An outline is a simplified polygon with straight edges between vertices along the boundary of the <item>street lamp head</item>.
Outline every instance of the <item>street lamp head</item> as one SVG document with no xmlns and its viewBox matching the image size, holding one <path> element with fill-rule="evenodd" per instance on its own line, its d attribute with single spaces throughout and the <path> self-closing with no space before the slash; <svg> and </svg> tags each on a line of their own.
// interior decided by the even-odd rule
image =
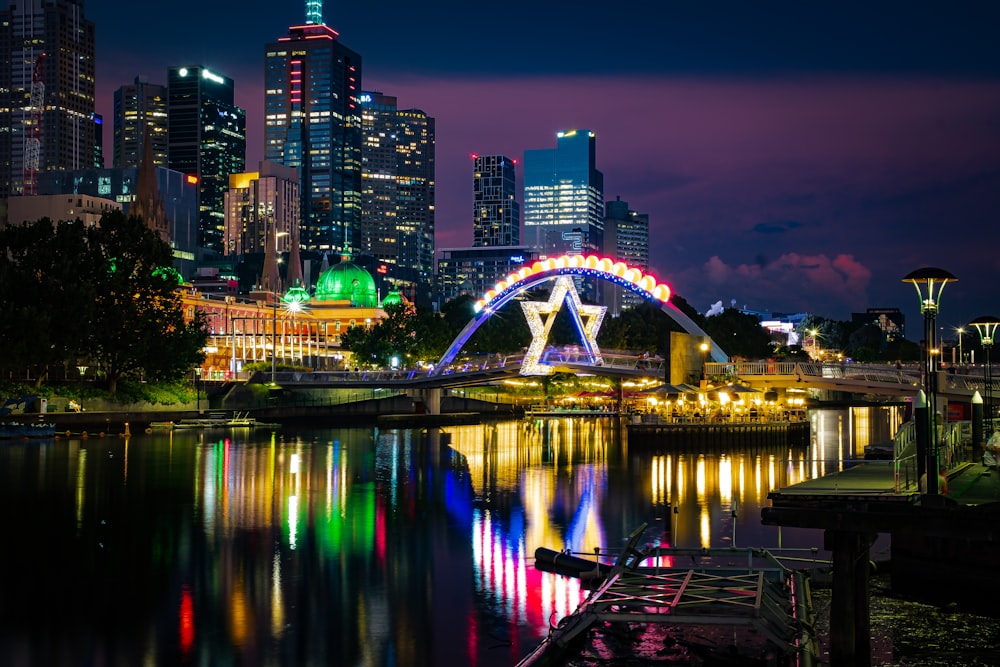
<svg viewBox="0 0 1000 667">
<path fill-rule="evenodd" d="M 1000 319 L 995 316 L 981 316 L 968 323 L 975 328 L 979 333 L 981 342 L 984 347 L 988 347 L 992 346 L 995 333 L 1000 323 Z"/>
<path fill-rule="evenodd" d="M 704 342 L 702 342 L 699 347 L 700 351 L 704 353 L 708 351 L 709 347 L 708 343 Z"/>
<path fill-rule="evenodd" d="M 903 277 L 903 282 L 910 282 L 915 286 L 921 305 L 921 313 L 936 314 L 940 300 L 940 296 L 946 283 L 957 281 L 956 277 L 949 272 L 939 268 L 931 267 L 926 267 L 916 270 Z M 926 286 L 925 290 L 921 290 L 921 286 Z"/>
</svg>

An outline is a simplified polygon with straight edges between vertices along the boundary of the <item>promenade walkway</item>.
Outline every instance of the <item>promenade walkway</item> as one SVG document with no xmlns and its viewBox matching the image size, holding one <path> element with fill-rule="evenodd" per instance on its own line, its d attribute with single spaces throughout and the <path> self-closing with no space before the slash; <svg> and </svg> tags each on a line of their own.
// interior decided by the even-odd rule
<svg viewBox="0 0 1000 667">
<path fill-rule="evenodd" d="M 911 502 L 921 497 L 918 490 L 896 491 L 892 461 L 865 461 L 839 472 L 805 481 L 772 492 L 771 499 L 776 502 L 791 501 L 799 503 L 835 497 L 844 500 L 871 500 Z M 980 463 L 961 463 L 948 473 L 948 490 L 943 495 L 954 501 L 959 505 L 972 506 L 1000 501 L 1000 471 L 988 468 Z"/>
</svg>

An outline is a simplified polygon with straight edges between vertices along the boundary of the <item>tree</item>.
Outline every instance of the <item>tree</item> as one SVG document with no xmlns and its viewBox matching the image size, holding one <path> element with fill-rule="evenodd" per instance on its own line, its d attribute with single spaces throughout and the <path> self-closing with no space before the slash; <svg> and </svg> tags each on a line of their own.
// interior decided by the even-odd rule
<svg viewBox="0 0 1000 667">
<path fill-rule="evenodd" d="M 171 267 L 172 253 L 170 246 L 139 218 L 116 211 L 104 215 L 99 225 L 88 230 L 88 257 L 86 263 L 96 295 L 96 326 L 90 328 L 87 340 L 91 356 L 98 361 L 112 393 L 116 391 L 118 381 L 124 377 L 145 372 L 153 379 L 178 379 L 204 360 L 203 350 L 208 338 L 203 315 L 199 313 L 189 322 L 184 322 L 182 301 L 178 291 L 178 275 Z"/>
<path fill-rule="evenodd" d="M 46 218 L 33 223 L 5 227 L 0 234 L 0 310 L 4 315 L 0 320 L 0 340 L 4 340 L 4 365 L 12 370 L 28 373 L 33 369 L 37 387 L 46 377 L 50 366 L 74 361 L 86 353 L 85 331 L 95 319 L 93 286 L 88 279 L 88 268 L 80 259 L 85 255 L 87 246 L 85 227 L 81 222 L 54 224 Z"/>
<path fill-rule="evenodd" d="M 721 314 L 705 318 L 703 329 L 729 356 L 756 359 L 768 357 L 774 352 L 770 335 L 761 325 L 757 316 L 745 314 L 734 308 L 726 308 Z"/>
</svg>

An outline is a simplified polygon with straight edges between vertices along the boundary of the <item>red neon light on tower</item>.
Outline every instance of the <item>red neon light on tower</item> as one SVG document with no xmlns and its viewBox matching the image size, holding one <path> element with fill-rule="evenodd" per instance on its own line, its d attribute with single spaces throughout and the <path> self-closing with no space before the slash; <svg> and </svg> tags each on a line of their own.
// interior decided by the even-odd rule
<svg viewBox="0 0 1000 667">
<path fill-rule="evenodd" d="M 22 195 L 37 195 L 37 180 L 40 163 L 40 158 L 42 134 L 42 124 L 44 108 L 44 84 L 42 66 L 46 55 L 43 51 L 36 60 L 32 72 L 29 107 L 30 111 L 29 123 L 27 128 L 24 151 L 23 182 Z"/>
</svg>

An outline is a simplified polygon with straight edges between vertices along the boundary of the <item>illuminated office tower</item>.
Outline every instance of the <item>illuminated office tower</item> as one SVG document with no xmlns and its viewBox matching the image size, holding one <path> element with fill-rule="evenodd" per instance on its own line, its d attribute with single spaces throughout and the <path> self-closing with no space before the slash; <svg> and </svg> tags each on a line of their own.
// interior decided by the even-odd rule
<svg viewBox="0 0 1000 667">
<path fill-rule="evenodd" d="M 595 134 L 587 129 L 558 132 L 555 149 L 526 150 L 524 156 L 524 242 L 544 258 L 566 254 L 588 254 L 601 252 L 603 248 L 603 221 L 604 217 L 603 176 L 596 168 Z"/>
<path fill-rule="evenodd" d="M 629 204 L 617 197 L 615 201 L 607 201 L 604 223 L 604 245 L 603 254 L 633 267 L 641 269 L 645 274 L 649 270 L 649 216 L 629 209 Z M 613 283 L 605 282 L 603 304 L 607 306 L 612 315 L 618 315 L 621 308 L 634 306 L 644 301 L 642 297 L 628 290 L 624 290 Z"/>
<path fill-rule="evenodd" d="M 227 255 L 262 254 L 268 250 L 268 244 L 273 244 L 278 255 L 289 251 L 292 245 L 291 235 L 298 231 L 300 212 L 300 196 L 297 169 L 262 160 L 257 171 L 230 175 L 229 190 L 226 195 L 226 223 L 225 246 Z"/>
<path fill-rule="evenodd" d="M 0 154 L 0 197 L 37 193 L 38 173 L 50 170 L 72 170 L 92 167 L 95 162 L 95 25 L 85 18 L 82 0 L 10 0 L 0 12 Z"/>
<path fill-rule="evenodd" d="M 323 23 L 321 2 L 309 2 L 307 6 L 307 24 L 289 27 L 289 34 L 265 46 L 264 84 L 265 88 L 265 159 L 300 169 L 302 201 L 301 247 L 305 250 L 341 252 L 352 248 L 352 235 L 361 219 L 362 147 L 361 114 L 357 98 L 361 90 L 362 72 L 361 57 L 339 41 L 337 32 Z"/>
<path fill-rule="evenodd" d="M 520 242 L 520 207 L 515 198 L 516 161 L 502 155 L 474 155 L 474 177 L 473 182 L 474 200 L 473 223 L 473 247 L 492 246 L 518 246 Z"/>
<path fill-rule="evenodd" d="M 208 249 L 220 255 L 224 253 L 223 240 L 225 225 L 225 195 L 229 187 L 229 175 L 245 171 L 245 111 L 234 103 L 234 81 L 202 66 L 175 66 L 168 69 L 168 168 L 198 177 L 199 205 L 199 247 Z"/>
<path fill-rule="evenodd" d="M 146 77 L 137 76 L 133 83 L 121 86 L 114 92 L 113 149 L 113 167 L 137 167 L 143 154 L 142 143 L 148 130 L 152 148 L 153 163 L 157 166 L 166 167 L 168 163 L 168 95 L 166 85 L 150 84 Z"/>
<path fill-rule="evenodd" d="M 433 272 L 435 183 L 434 178 L 434 119 L 417 109 L 397 109 L 397 98 L 378 92 L 364 92 L 358 97 L 361 106 L 364 141 L 362 152 L 362 209 L 360 222 L 353 235 L 352 251 L 371 256 L 376 262 L 395 266 L 390 276 L 402 282 L 429 282 Z"/>
</svg>

